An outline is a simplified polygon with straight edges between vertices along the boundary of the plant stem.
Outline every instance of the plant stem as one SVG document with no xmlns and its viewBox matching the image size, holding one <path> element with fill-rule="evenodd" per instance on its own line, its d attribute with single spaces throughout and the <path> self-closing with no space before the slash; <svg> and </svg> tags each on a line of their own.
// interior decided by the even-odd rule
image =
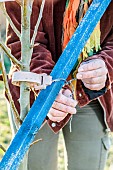
<svg viewBox="0 0 113 170">
<path fill-rule="evenodd" d="M 15 119 L 17 127 L 19 127 L 22 123 L 22 122 L 19 116 L 18 112 L 16 108 L 13 100 L 11 95 L 8 83 L 7 75 L 6 72 L 3 59 L 3 54 L 1 54 L 0 66 L 2 73 L 2 75 L 5 87 L 5 90 L 9 101 L 14 114 Z"/>
<path fill-rule="evenodd" d="M 6 150 L 0 143 L 0 147 L 5 153 L 6 151 Z"/>
<path fill-rule="evenodd" d="M 0 42 L 0 46 L 6 54 L 11 60 L 14 64 L 16 64 L 19 68 L 23 68 L 22 63 L 15 58 L 11 53 L 8 47 L 2 42 Z"/>
<path fill-rule="evenodd" d="M 33 35 L 31 41 L 31 46 L 33 49 L 34 45 L 34 44 L 37 33 L 40 23 L 40 22 L 42 18 L 43 10 L 44 10 L 45 0 L 42 0 L 42 4 L 41 4 L 39 16 L 35 27 Z"/>
<path fill-rule="evenodd" d="M 29 3 L 29 0 L 24 0 L 22 1 L 21 12 L 21 22 L 22 20 L 21 27 L 21 49 L 22 47 L 21 52 L 21 61 L 24 66 L 24 68 L 20 70 L 25 71 L 30 71 L 30 63 L 32 55 L 32 49 L 30 47 L 30 18 L 32 10 L 32 9 Z M 21 120 L 23 120 L 27 114 L 30 108 L 30 90 L 29 92 L 28 88 L 29 90 L 28 85 L 26 82 L 21 82 L 20 89 L 20 116 Z"/>
<path fill-rule="evenodd" d="M 3 13 L 10 24 L 12 28 L 16 34 L 19 38 L 20 40 L 21 38 L 21 34 L 20 33 L 13 23 L 6 10 L 5 5 L 2 1 L 0 4 L 0 7 L 3 12 Z"/>
</svg>

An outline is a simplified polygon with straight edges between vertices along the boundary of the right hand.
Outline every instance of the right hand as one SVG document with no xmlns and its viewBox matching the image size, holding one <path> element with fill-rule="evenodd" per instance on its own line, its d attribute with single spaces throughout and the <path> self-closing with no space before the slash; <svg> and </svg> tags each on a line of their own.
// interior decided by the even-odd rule
<svg viewBox="0 0 113 170">
<path fill-rule="evenodd" d="M 78 102 L 76 100 L 72 99 L 72 92 L 68 89 L 64 90 L 63 88 L 58 95 L 51 108 L 49 111 L 48 115 L 46 115 L 50 118 L 49 119 L 55 122 L 59 122 L 63 120 L 67 115 L 69 113 L 73 115 L 74 114 L 76 114 L 76 108 L 75 108 Z"/>
</svg>

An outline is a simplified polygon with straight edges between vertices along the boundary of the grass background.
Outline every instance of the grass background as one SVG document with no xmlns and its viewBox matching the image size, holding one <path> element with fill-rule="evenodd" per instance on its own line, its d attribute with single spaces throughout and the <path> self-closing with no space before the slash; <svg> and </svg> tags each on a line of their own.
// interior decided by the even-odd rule
<svg viewBox="0 0 113 170">
<path fill-rule="evenodd" d="M 10 144 L 11 138 L 11 131 L 9 122 L 7 112 L 7 108 L 6 101 L 4 95 L 4 87 L 2 82 L 0 82 L 0 144 L 1 144 L 7 149 Z M 63 142 L 63 137 L 61 133 L 60 134 L 58 149 L 58 170 L 62 170 L 66 169 L 64 167 L 64 153 L 63 144 L 64 140 Z M 113 170 L 113 165 L 112 167 L 113 159 L 113 144 L 112 146 L 109 153 L 107 162 L 105 170 Z M 0 148 L 0 160 L 1 160 L 4 154 L 4 153 Z"/>
</svg>

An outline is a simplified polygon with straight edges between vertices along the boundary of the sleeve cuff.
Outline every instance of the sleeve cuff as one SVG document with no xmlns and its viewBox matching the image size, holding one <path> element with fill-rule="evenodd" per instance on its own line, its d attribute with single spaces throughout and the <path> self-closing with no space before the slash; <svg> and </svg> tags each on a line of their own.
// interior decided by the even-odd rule
<svg viewBox="0 0 113 170">
<path fill-rule="evenodd" d="M 94 90 L 91 90 L 87 88 L 83 85 L 84 92 L 88 95 L 89 99 L 91 100 L 95 99 L 99 97 L 105 93 L 106 93 L 107 89 L 106 87 L 105 87 L 98 91 Z"/>
<path fill-rule="evenodd" d="M 61 129 L 65 126 L 70 119 L 72 115 L 70 114 L 68 114 L 62 121 L 58 122 L 54 122 L 49 119 L 47 121 L 48 124 L 54 133 L 58 133 L 60 130 Z"/>
</svg>

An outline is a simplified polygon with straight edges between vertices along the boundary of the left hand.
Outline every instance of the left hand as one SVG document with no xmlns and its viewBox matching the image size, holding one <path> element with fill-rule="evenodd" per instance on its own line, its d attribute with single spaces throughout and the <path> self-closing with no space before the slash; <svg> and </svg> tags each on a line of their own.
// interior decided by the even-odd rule
<svg viewBox="0 0 113 170">
<path fill-rule="evenodd" d="M 76 114 L 76 108 L 75 108 L 78 102 L 76 100 L 72 99 L 72 92 L 68 89 L 62 89 L 56 98 L 56 99 L 53 104 L 47 116 L 49 117 L 49 119 L 55 122 L 59 122 L 63 120 L 67 115 L 69 112 L 71 115 Z"/>
<path fill-rule="evenodd" d="M 84 84 L 85 87 L 91 90 L 99 90 L 103 88 L 104 86 L 105 88 L 106 78 L 107 80 L 107 75 L 108 71 L 104 61 L 101 59 L 94 59 L 81 63 L 80 67 L 78 68 L 77 79 L 81 79 Z"/>
</svg>

